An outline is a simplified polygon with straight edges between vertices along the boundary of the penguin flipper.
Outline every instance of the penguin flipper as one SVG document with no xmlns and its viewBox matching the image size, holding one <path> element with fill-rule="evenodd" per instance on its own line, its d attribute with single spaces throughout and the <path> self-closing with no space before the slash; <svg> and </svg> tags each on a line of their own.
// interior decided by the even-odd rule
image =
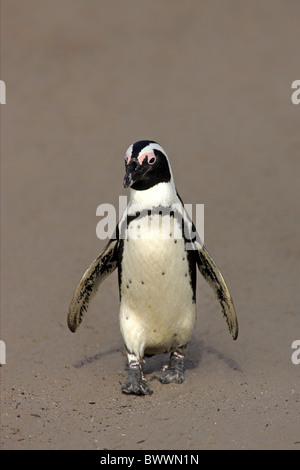
<svg viewBox="0 0 300 470">
<path fill-rule="evenodd" d="M 235 309 L 232 298 L 225 281 L 219 269 L 204 246 L 196 242 L 197 253 L 197 257 L 196 259 L 199 270 L 206 281 L 210 286 L 214 292 L 219 303 L 228 326 L 228 328 L 234 340 L 238 338 L 238 323 Z"/>
<path fill-rule="evenodd" d="M 84 315 L 88 308 L 90 302 L 95 295 L 101 283 L 116 269 L 118 262 L 118 240 L 111 239 L 106 246 L 103 251 L 90 265 L 82 277 L 74 293 L 70 306 L 67 320 L 69 329 L 73 332 L 75 332 L 82 321 Z"/>
</svg>

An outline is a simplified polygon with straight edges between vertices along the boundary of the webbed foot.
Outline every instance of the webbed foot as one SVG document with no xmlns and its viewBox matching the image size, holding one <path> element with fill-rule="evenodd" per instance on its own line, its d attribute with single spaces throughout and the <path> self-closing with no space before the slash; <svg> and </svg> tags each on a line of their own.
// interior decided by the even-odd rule
<svg viewBox="0 0 300 470">
<path fill-rule="evenodd" d="M 126 380 L 121 387 L 121 391 L 126 394 L 148 395 L 153 393 L 148 384 L 143 374 L 142 367 L 139 362 L 135 362 L 130 364 L 129 363 L 128 376 Z"/>
<path fill-rule="evenodd" d="M 154 377 L 164 384 L 175 382 L 180 384 L 185 380 L 184 371 L 184 355 L 176 351 L 171 354 L 169 364 L 164 368 L 163 372 L 159 375 Z"/>
</svg>

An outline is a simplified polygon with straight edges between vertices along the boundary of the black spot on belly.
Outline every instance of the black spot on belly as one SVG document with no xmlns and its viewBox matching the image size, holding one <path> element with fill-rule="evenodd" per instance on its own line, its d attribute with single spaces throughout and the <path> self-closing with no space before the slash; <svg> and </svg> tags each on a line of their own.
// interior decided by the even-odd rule
<svg viewBox="0 0 300 470">
<path fill-rule="evenodd" d="M 141 282 L 144 286 L 144 281 L 142 281 Z"/>
<path fill-rule="evenodd" d="M 162 272 L 162 275 L 165 275 L 165 272 Z"/>
</svg>

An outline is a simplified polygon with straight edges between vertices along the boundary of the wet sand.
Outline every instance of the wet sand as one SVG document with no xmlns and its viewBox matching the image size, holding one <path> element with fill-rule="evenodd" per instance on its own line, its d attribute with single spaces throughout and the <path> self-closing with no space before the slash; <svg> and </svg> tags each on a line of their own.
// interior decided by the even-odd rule
<svg viewBox="0 0 300 470">
<path fill-rule="evenodd" d="M 1 78 L 6 84 L 6 104 L 1 106 L 1 338 L 6 344 L 6 364 L 1 367 L 1 449 L 189 449 L 300 449 L 300 366 L 292 363 L 292 342 L 300 339 L 299 286 L 300 235 L 299 202 L 300 105 L 293 105 L 291 83 L 300 78 L 299 39 L 300 4 L 293 1 L 190 1 L 184 5 L 179 1 L 32 1 L 1 1 Z M 105 281 L 76 334 L 69 332 L 66 321 L 68 306 L 81 275 L 107 242 L 96 237 L 97 207 L 104 202 L 118 206 L 119 196 L 128 194 L 122 187 L 125 151 L 130 144 L 141 139 L 155 139 L 167 150 L 178 191 L 185 203 L 205 205 L 205 243 L 228 282 L 238 314 L 241 335 L 233 342 L 214 297 L 199 274 L 197 292 L 197 322 L 186 360 L 186 381 L 181 385 L 150 381 L 154 395 L 143 397 L 121 395 L 120 386 L 126 376 L 126 360 L 118 323 L 119 300 L 116 271 Z M 147 359 L 144 372 L 149 381 L 168 359 L 164 355 Z"/>
</svg>

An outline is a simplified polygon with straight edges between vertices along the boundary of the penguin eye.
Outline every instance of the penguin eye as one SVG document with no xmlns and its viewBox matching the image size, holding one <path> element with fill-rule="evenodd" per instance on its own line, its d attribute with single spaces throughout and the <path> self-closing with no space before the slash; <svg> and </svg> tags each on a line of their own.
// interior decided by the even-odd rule
<svg viewBox="0 0 300 470">
<path fill-rule="evenodd" d="M 156 158 L 153 154 L 152 157 L 151 155 L 149 159 L 149 156 L 147 156 L 148 162 L 151 166 L 152 165 L 155 163 L 156 159 Z"/>
</svg>

